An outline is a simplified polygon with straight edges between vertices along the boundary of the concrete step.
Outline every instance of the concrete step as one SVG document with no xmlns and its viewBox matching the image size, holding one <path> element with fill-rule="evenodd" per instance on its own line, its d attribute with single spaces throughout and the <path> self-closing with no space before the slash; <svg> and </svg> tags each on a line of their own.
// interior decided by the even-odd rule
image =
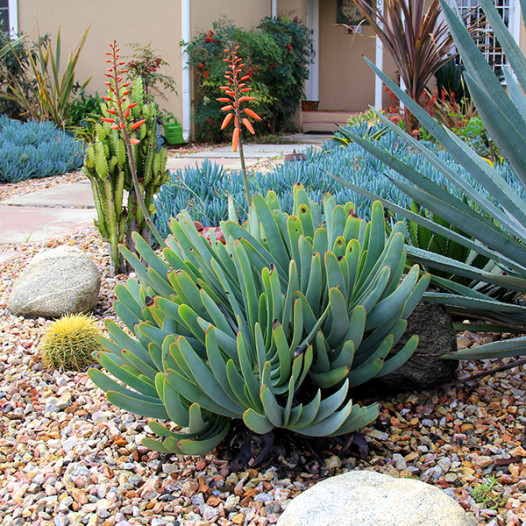
<svg viewBox="0 0 526 526">
<path fill-rule="evenodd" d="M 350 117 L 357 114 L 356 112 L 346 111 L 319 111 L 302 111 L 301 115 L 302 129 L 304 133 L 310 132 L 323 133 L 335 132 L 341 126 L 346 125 Z"/>
</svg>

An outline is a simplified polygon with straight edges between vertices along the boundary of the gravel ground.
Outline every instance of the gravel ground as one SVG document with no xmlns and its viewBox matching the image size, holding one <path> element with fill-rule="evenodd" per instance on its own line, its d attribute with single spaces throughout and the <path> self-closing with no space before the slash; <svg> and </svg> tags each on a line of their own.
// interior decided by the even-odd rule
<svg viewBox="0 0 526 526">
<path fill-rule="evenodd" d="M 379 421 L 364 430 L 371 452 L 366 460 L 347 455 L 338 456 L 338 446 L 328 444 L 319 448 L 321 460 L 308 451 L 279 458 L 273 465 L 234 473 L 230 472 L 223 447 L 215 456 L 163 458 L 141 446 L 140 440 L 149 433 L 147 421 L 111 406 L 85 373 L 49 372 L 42 369 L 37 350 L 39 338 L 50 320 L 17 318 L 4 308 L 14 280 L 35 253 L 60 244 L 72 244 L 84 250 L 103 272 L 101 293 L 95 315 L 99 321 L 115 317 L 112 307 L 114 285 L 125 277 L 108 278 L 108 255 L 94 228 L 65 238 L 42 243 L 18 244 L 18 257 L 0 265 L 0 445 L 0 522 L 3 526 L 18 525 L 201 525 L 274 525 L 291 498 L 321 479 L 353 469 L 369 469 L 399 477 L 413 477 L 439 487 L 456 500 L 483 525 L 526 525 L 526 416 L 525 397 L 526 373 L 523 367 L 485 376 L 475 383 L 384 397 Z M 76 175 L 0 187 L 0 200 L 38 186 L 75 180 Z M 475 502 L 474 493 L 488 476 L 496 477 L 493 499 L 485 504 Z M 457 375 L 462 377 L 493 368 L 494 364 L 465 362 Z M 460 347 L 475 345 L 484 340 L 466 332 L 459 336 Z"/>
</svg>

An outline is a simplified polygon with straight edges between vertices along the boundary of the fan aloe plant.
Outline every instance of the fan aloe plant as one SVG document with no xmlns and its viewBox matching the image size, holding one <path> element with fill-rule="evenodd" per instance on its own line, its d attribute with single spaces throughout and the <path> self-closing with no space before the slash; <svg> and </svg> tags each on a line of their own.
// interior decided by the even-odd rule
<svg viewBox="0 0 526 526">
<path fill-rule="evenodd" d="M 526 293 L 526 202 L 487 161 L 477 155 L 449 130 L 436 122 L 384 74 L 369 62 L 374 70 L 422 124 L 485 190 L 480 192 L 446 165 L 422 143 L 415 140 L 381 115 L 377 115 L 390 129 L 401 136 L 439 171 L 461 190 L 474 207 L 469 205 L 371 142 L 353 134 L 353 139 L 408 180 L 392 182 L 418 203 L 466 234 L 462 235 L 453 228 L 435 223 L 419 214 L 410 212 L 392 203 L 382 201 L 390 209 L 494 262 L 492 273 L 418 248 L 407 247 L 409 257 L 427 267 L 456 274 L 478 282 L 501 288 L 518 296 Z M 506 55 L 509 66 L 505 71 L 507 91 L 501 84 L 462 22 L 444 0 L 440 1 L 452 36 L 465 66 L 464 76 L 469 90 L 487 129 L 509 165 L 517 181 L 526 188 L 526 60 L 503 21 L 491 0 L 478 0 Z M 507 331 L 510 327 L 526 333 L 526 308 L 517 302 L 506 303 L 450 280 L 436 276 L 432 279 L 444 292 L 427 292 L 426 301 L 442 303 L 468 316 L 497 322 L 493 325 L 485 325 L 486 329 Z M 452 354 L 451 358 L 490 358 L 526 354 L 526 337 L 508 339 Z M 373 199 L 377 197 L 340 179 L 342 183 Z M 526 0 L 520 0 L 524 18 L 526 11 Z"/>
<path fill-rule="evenodd" d="M 107 393 L 108 401 L 122 408 L 155 419 L 172 421 L 186 431 L 154 421 L 148 425 L 160 439 L 147 438 L 142 442 L 159 453 L 201 454 L 212 450 L 225 436 L 233 419 L 242 420 L 249 430 L 263 435 L 278 427 L 309 436 L 335 436 L 352 432 L 374 420 L 379 412 L 376 403 L 362 408 L 350 400 L 350 389 L 374 377 L 388 374 L 406 361 L 417 347 L 416 335 L 396 353 L 389 353 L 405 331 L 406 321 L 428 285 L 429 275 L 421 276 L 416 264 L 402 280 L 406 260 L 402 222 L 396 224 L 387 238 L 382 204 L 373 203 L 370 223 L 356 217 L 352 204 L 338 207 L 330 194 L 325 197 L 322 209 L 309 199 L 301 184 L 294 188 L 294 213 L 289 216 L 281 211 L 275 193 L 254 196 L 246 225 L 231 221 L 221 223 L 224 243 L 201 236 L 186 211 L 170 222 L 171 233 L 161 259 L 137 233 L 134 237 L 140 259 L 126 248 L 121 249 L 139 277 L 116 287 L 115 310 L 132 335 L 110 320 L 107 324 L 110 339 L 101 341 L 107 351 L 97 354 L 101 365 L 119 382 L 97 369 L 90 370 L 90 378 Z"/>
</svg>

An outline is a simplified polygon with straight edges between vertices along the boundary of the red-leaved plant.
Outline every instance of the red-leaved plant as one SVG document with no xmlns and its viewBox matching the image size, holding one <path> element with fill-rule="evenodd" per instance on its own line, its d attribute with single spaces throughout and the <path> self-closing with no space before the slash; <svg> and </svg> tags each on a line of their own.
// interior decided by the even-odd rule
<svg viewBox="0 0 526 526">
<path fill-rule="evenodd" d="M 239 146 L 240 160 L 245 189 L 245 193 L 248 205 L 251 205 L 251 198 L 243 151 L 243 146 L 241 130 L 243 124 L 253 135 L 255 132 L 252 125 L 248 118 L 251 117 L 257 120 L 262 120 L 251 108 L 243 107 L 245 103 L 255 99 L 247 94 L 252 88 L 246 86 L 246 82 L 250 80 L 250 75 L 244 75 L 243 72 L 245 65 L 237 54 L 238 46 L 228 49 L 224 49 L 228 56 L 223 60 L 228 63 L 228 68 L 225 74 L 226 81 L 226 85 L 221 87 L 227 97 L 218 98 L 217 101 L 228 103 L 220 109 L 224 111 L 228 112 L 222 123 L 221 129 L 225 129 L 233 118 L 234 122 L 234 129 L 232 137 L 232 143 L 233 151 L 237 151 Z"/>
<path fill-rule="evenodd" d="M 145 119 L 134 121 L 131 110 L 137 103 L 130 100 L 129 96 L 131 92 L 130 82 L 123 82 L 123 75 L 127 73 L 124 61 L 120 61 L 119 49 L 115 40 L 110 46 L 111 51 L 106 52 L 107 57 L 106 63 L 110 64 L 105 73 L 109 80 L 103 83 L 109 87 L 108 95 L 101 98 L 108 103 L 108 113 L 114 117 L 100 117 L 104 121 L 110 123 L 112 129 L 119 130 L 125 143 L 131 173 L 138 204 L 148 227 L 160 246 L 165 247 L 165 243 L 152 221 L 144 202 L 137 174 L 133 149 L 133 145 L 137 145 L 140 141 L 134 135 L 134 131 L 145 123 Z"/>
</svg>

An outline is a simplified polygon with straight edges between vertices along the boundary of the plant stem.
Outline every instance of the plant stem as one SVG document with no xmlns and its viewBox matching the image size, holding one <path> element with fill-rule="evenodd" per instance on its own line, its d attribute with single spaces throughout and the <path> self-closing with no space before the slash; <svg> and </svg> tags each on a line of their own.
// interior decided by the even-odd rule
<svg viewBox="0 0 526 526">
<path fill-rule="evenodd" d="M 114 42 L 113 53 L 113 70 L 115 86 L 116 107 L 118 114 L 121 132 L 123 136 L 128 156 L 128 160 L 134 188 L 135 190 L 136 198 L 146 223 L 151 233 L 162 248 L 166 248 L 166 244 L 153 223 L 144 202 L 137 174 L 133 152 L 129 133 L 126 124 L 126 117 L 122 108 L 123 101 L 120 90 L 120 78 L 117 67 L 116 46 Z"/>
<path fill-rule="evenodd" d="M 244 180 L 245 194 L 247 201 L 247 206 L 250 207 L 251 203 L 251 197 L 248 179 L 243 148 L 243 141 L 240 132 L 239 142 L 238 147 L 239 145 L 239 152 L 241 168 L 243 179 Z"/>
<path fill-rule="evenodd" d="M 142 194 L 137 175 L 133 153 L 131 145 L 127 131 L 123 129 L 130 168 L 133 183 L 138 203 L 144 218 L 149 229 L 158 243 L 163 249 L 167 246 L 165 242 L 152 221 L 143 199 Z"/>
</svg>

